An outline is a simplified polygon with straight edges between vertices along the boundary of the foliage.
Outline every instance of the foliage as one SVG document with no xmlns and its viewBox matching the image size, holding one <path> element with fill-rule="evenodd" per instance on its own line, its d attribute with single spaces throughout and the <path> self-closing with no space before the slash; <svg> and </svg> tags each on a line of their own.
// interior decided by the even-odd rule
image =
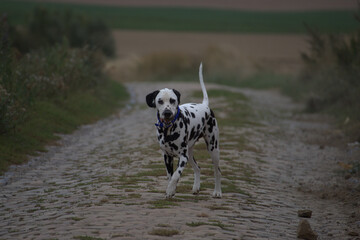
<svg viewBox="0 0 360 240">
<path fill-rule="evenodd" d="M 17 69 L 14 52 L 11 50 L 10 45 L 11 45 L 9 35 L 8 33 L 9 29 L 6 16 L 4 16 L 0 21 L 0 134 L 5 132 L 14 127 L 23 120 L 25 112 L 24 103 L 24 99 L 20 95 L 24 90 L 24 86 L 18 82 L 16 76 L 17 72 L 16 69 Z"/>
<path fill-rule="evenodd" d="M 12 129 L 25 120 L 27 109 L 33 105 L 36 100 L 52 99 L 57 96 L 61 96 L 66 97 L 71 91 L 83 90 L 95 87 L 103 81 L 102 70 L 102 56 L 99 52 L 84 48 L 72 49 L 66 41 L 61 44 L 57 44 L 53 47 L 49 47 L 29 52 L 21 58 L 11 46 L 11 40 L 9 34 L 9 27 L 6 17 L 3 17 L 0 24 L 0 108 L 0 135 Z"/>
<path fill-rule="evenodd" d="M 309 53 L 303 53 L 302 56 L 305 66 L 301 79 L 302 83 L 306 85 L 308 89 L 308 109 L 311 111 L 317 111 L 321 110 L 334 111 L 338 115 L 352 118 L 360 121 L 360 38 L 360 28 L 355 32 L 348 36 L 336 35 L 322 35 L 312 28 L 308 27 L 310 37 L 309 44 L 310 46 Z M 360 23 L 359 14 L 356 19 Z"/>
<path fill-rule="evenodd" d="M 15 29 L 13 28 L 12 33 L 14 40 L 14 46 L 21 52 L 27 52 L 33 49 L 37 49 L 52 46 L 62 43 L 65 38 L 71 48 L 82 48 L 87 46 L 91 49 L 98 49 L 108 56 L 113 56 L 115 52 L 115 43 L 110 29 L 103 21 L 99 20 L 79 14 L 75 14 L 69 10 L 63 11 L 49 10 L 45 8 L 37 7 L 33 11 L 29 19 L 22 28 Z"/>
</svg>

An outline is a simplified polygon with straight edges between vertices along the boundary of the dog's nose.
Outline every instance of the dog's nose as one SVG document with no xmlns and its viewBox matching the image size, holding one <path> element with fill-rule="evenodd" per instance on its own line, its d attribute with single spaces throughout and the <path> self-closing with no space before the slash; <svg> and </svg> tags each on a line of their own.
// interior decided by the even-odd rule
<svg viewBox="0 0 360 240">
<path fill-rule="evenodd" d="M 172 112 L 170 110 L 166 109 L 167 110 L 164 110 L 163 114 L 166 119 L 167 117 L 167 119 L 171 117 L 172 116 Z"/>
</svg>

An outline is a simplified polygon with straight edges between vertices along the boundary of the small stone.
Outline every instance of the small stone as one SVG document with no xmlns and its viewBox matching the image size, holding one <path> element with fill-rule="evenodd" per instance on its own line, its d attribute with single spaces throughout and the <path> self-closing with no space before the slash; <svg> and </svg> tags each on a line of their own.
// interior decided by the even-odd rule
<svg viewBox="0 0 360 240">
<path fill-rule="evenodd" d="M 312 211 L 310 210 L 298 210 L 298 217 L 309 218 L 311 218 L 312 214 Z"/>
<path fill-rule="evenodd" d="M 312 230 L 310 225 L 308 221 L 306 220 L 301 220 L 298 227 L 297 232 L 297 237 L 301 239 L 310 240 L 316 240 L 318 237 L 318 235 Z"/>
</svg>

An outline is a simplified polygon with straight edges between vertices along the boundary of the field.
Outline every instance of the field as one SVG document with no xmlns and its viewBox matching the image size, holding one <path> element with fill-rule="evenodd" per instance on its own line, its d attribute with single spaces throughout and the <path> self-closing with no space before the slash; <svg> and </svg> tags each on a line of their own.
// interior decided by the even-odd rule
<svg viewBox="0 0 360 240">
<path fill-rule="evenodd" d="M 349 10 L 328 10 L 294 11 L 290 12 L 286 11 L 276 11 L 266 12 L 260 11 L 198 8 L 170 7 L 163 6 L 161 7 L 134 7 L 116 6 L 90 5 L 82 5 L 59 3 L 50 3 L 44 2 L 39 5 L 46 8 L 59 10 L 66 10 L 70 9 L 74 12 L 86 14 L 102 19 L 113 28 L 121 29 L 144 30 L 188 31 L 199 32 L 216 32 L 239 33 L 305 33 L 304 23 L 315 26 L 320 30 L 324 32 L 340 32 L 345 33 L 356 29 L 356 22 L 353 18 L 353 11 Z M 40 4 L 34 2 L 24 1 L 0 1 L 0 11 L 8 13 L 13 23 L 20 24 L 24 22 L 32 9 Z"/>
</svg>

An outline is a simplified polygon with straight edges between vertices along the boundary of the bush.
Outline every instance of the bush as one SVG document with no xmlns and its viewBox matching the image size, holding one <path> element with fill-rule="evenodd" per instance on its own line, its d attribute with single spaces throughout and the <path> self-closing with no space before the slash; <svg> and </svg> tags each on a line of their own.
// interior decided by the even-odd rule
<svg viewBox="0 0 360 240">
<path fill-rule="evenodd" d="M 83 15 L 75 14 L 70 11 L 63 12 L 51 11 L 44 8 L 35 8 L 27 24 L 12 31 L 12 34 L 14 38 L 14 46 L 21 52 L 27 52 L 32 49 L 36 49 L 53 46 L 62 42 L 65 37 L 69 43 L 69 46 L 73 48 L 81 48 L 87 46 L 92 49 L 98 49 L 108 56 L 114 56 L 115 52 L 115 43 L 110 28 L 102 21 L 91 18 Z"/>
<path fill-rule="evenodd" d="M 0 134 L 7 132 L 12 129 L 25 120 L 26 116 L 26 110 L 37 100 L 51 99 L 58 96 L 65 96 L 71 91 L 83 90 L 95 87 L 103 81 L 102 70 L 102 54 L 96 51 L 93 51 L 85 47 L 80 49 L 72 49 L 66 40 L 61 44 L 57 44 L 53 47 L 49 47 L 30 52 L 20 58 L 12 48 L 9 36 L 9 28 L 6 17 L 2 17 L 0 25 Z"/>
<path fill-rule="evenodd" d="M 321 35 L 314 29 L 307 27 L 310 35 L 309 45 L 311 46 L 308 54 L 303 53 L 302 56 L 305 66 L 301 79 L 302 83 L 306 84 L 308 91 L 308 107 L 310 111 L 326 110 L 336 112 L 337 115 L 348 117 L 360 122 L 360 29 L 349 36 L 333 35 Z M 355 18 L 360 24 L 360 17 L 358 13 Z"/>
<path fill-rule="evenodd" d="M 23 91 L 23 85 L 15 83 L 16 66 L 14 53 L 11 49 L 11 45 L 9 35 L 9 27 L 7 23 L 7 17 L 3 16 L 0 20 L 0 134 L 3 133 L 16 126 L 17 123 L 21 122 L 24 116 L 25 112 L 24 104 L 19 93 Z"/>
</svg>

